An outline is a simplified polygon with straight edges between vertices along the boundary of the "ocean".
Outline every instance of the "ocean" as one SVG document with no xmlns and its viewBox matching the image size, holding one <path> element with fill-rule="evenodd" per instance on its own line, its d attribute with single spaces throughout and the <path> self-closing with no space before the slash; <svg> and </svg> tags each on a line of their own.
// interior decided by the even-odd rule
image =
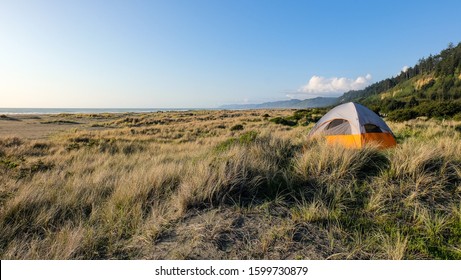
<svg viewBox="0 0 461 280">
<path fill-rule="evenodd" d="M 163 111 L 178 111 L 201 110 L 205 110 L 201 108 L 0 108 L 0 114 L 56 114 L 67 113 L 71 114 L 78 113 L 137 113 L 143 113 Z"/>
</svg>

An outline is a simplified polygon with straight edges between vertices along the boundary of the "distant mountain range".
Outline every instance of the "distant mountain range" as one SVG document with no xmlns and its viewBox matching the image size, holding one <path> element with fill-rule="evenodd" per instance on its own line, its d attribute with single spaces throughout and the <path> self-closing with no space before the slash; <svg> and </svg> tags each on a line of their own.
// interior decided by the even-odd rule
<svg viewBox="0 0 461 280">
<path fill-rule="evenodd" d="M 290 108 L 295 109 L 310 108 L 325 107 L 333 105 L 338 102 L 338 98 L 334 97 L 318 97 L 314 98 L 302 100 L 296 99 L 281 101 L 268 102 L 259 104 L 233 104 L 220 106 L 219 108 L 224 109 L 269 109 L 284 108 L 282 109 Z"/>
</svg>

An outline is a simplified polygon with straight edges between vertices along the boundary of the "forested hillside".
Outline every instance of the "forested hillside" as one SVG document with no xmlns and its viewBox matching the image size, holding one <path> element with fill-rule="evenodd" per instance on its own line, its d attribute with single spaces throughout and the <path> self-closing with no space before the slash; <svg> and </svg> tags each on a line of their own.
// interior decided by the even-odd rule
<svg viewBox="0 0 461 280">
<path fill-rule="evenodd" d="M 454 117 L 461 120 L 461 42 L 456 47 L 451 42 L 447 48 L 436 55 L 430 55 L 429 57 L 420 59 L 418 63 L 395 77 L 389 78 L 373 84 L 362 90 L 353 91 L 349 91 L 339 98 L 340 103 L 352 101 L 359 102 L 371 108 L 382 115 L 386 115 L 392 120 L 400 121 L 424 116 L 437 118 Z"/>
</svg>

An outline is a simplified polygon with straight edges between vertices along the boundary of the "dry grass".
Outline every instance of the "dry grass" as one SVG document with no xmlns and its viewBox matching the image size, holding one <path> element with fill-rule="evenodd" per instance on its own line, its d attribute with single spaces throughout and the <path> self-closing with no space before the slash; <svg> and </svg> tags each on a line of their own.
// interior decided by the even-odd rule
<svg viewBox="0 0 461 280">
<path fill-rule="evenodd" d="M 461 135 L 453 128 L 458 124 L 449 122 L 421 121 L 391 125 L 398 138 L 398 148 L 383 151 L 370 147 L 360 150 L 349 150 L 339 147 L 329 147 L 320 141 L 306 141 L 309 126 L 288 127 L 271 123 L 263 115 L 279 116 L 290 115 L 291 111 L 195 111 L 103 116 L 95 115 L 66 115 L 40 119 L 43 123 L 55 119 L 83 123 L 80 127 L 40 140 L 31 140 L 12 136 L 0 138 L 0 258 L 5 259 L 178 259 L 197 258 L 214 259 L 317 258 L 370 258 L 374 259 L 461 258 Z M 230 129 L 240 124 L 244 130 Z"/>
</svg>

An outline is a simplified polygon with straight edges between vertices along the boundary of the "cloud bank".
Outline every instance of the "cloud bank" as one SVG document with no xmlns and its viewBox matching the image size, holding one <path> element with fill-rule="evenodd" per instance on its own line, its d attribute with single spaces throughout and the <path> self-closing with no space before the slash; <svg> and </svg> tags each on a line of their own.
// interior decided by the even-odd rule
<svg viewBox="0 0 461 280">
<path fill-rule="evenodd" d="M 298 92 L 302 94 L 308 94 L 327 95 L 331 95 L 340 94 L 352 90 L 359 90 L 364 88 L 370 84 L 372 77 L 370 74 L 364 76 L 360 76 L 355 79 L 353 79 L 342 77 L 336 77 L 328 78 L 320 76 L 315 75 L 311 77 L 307 84 L 301 87 Z"/>
</svg>

